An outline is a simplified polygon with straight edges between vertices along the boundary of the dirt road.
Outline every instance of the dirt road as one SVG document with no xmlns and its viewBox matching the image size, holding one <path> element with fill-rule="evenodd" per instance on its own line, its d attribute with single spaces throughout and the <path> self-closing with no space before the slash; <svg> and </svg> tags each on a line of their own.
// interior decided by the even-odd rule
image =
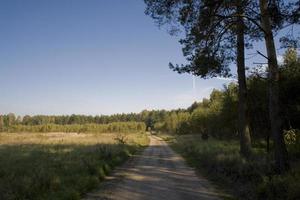
<svg viewBox="0 0 300 200">
<path fill-rule="evenodd" d="M 166 143 L 159 138 L 154 136 L 150 136 L 150 146 L 141 154 L 136 156 L 124 166 L 117 169 L 115 173 L 105 181 L 104 181 L 99 190 L 96 191 L 87 195 L 86 200 L 106 199 L 117 200 L 179 200 L 184 199 L 189 200 L 193 199 L 208 200 L 216 200 L 220 199 L 217 194 L 207 180 L 196 175 L 192 168 L 188 167 L 180 156 L 173 151 Z"/>
</svg>

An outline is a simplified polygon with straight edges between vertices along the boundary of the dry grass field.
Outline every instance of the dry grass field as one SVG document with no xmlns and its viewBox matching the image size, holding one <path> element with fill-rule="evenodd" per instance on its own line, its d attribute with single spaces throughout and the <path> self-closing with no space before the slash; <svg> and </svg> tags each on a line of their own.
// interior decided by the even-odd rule
<svg viewBox="0 0 300 200">
<path fill-rule="evenodd" d="M 96 187 L 106 174 L 110 172 L 113 167 L 122 163 L 132 154 L 142 147 L 147 145 L 149 140 L 145 133 L 128 133 L 124 134 L 116 133 L 89 134 L 67 133 L 0 133 L 0 199 L 79 199 L 82 195 Z"/>
</svg>

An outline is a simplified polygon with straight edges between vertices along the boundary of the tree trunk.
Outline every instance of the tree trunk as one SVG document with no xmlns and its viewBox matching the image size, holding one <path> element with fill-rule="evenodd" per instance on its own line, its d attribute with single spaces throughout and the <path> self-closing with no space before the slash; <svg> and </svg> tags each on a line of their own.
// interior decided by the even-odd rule
<svg viewBox="0 0 300 200">
<path fill-rule="evenodd" d="M 246 116 L 247 108 L 247 89 L 246 85 L 245 64 L 245 54 L 244 50 L 245 46 L 244 35 L 244 20 L 242 14 L 243 16 L 243 7 L 241 3 L 241 0 L 237 0 L 237 13 L 238 17 L 237 22 L 237 62 L 238 84 L 239 92 L 238 113 L 238 130 L 240 138 L 240 154 L 247 158 L 250 156 L 251 152 L 251 140 L 250 133 L 247 128 L 247 120 Z"/>
<path fill-rule="evenodd" d="M 280 105 L 279 104 L 279 73 L 276 52 L 272 30 L 270 19 L 268 11 L 268 4 L 267 0 L 260 0 L 261 22 L 262 27 L 264 31 L 264 34 L 266 46 L 268 60 L 269 72 L 269 114 L 270 118 L 271 130 L 274 142 L 275 164 L 276 169 L 279 173 L 283 173 L 289 169 L 288 153 L 286 147 L 283 136 L 282 124 L 282 120 L 280 116 L 279 109 Z"/>
</svg>

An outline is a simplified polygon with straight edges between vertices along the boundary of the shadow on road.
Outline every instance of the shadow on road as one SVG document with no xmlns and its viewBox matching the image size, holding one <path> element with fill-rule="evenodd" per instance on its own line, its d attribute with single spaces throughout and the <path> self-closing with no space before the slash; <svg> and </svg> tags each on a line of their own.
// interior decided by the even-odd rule
<svg viewBox="0 0 300 200">
<path fill-rule="evenodd" d="M 192 168 L 188 167 L 184 162 L 182 158 L 171 150 L 167 144 L 156 136 L 151 136 L 150 146 L 141 154 L 135 156 L 132 160 L 122 167 L 118 168 L 118 170 L 101 185 L 99 190 L 87 195 L 86 199 L 98 199 L 131 200 L 144 199 L 148 200 L 157 199 L 170 199 L 174 200 L 185 199 L 193 199 L 214 200 L 219 199 L 218 194 L 209 183 L 206 179 L 196 176 Z"/>
</svg>

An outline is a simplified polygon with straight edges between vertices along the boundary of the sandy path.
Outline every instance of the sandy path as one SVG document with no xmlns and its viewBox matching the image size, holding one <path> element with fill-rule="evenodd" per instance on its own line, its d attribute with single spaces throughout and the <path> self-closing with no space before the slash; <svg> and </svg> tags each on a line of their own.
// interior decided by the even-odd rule
<svg viewBox="0 0 300 200">
<path fill-rule="evenodd" d="M 207 180 L 196 175 L 192 168 L 188 167 L 180 156 L 173 151 L 166 143 L 159 138 L 154 136 L 150 136 L 150 146 L 141 154 L 136 156 L 130 161 L 122 167 L 117 169 L 114 174 L 101 184 L 100 189 L 87 195 L 86 200 L 106 199 L 117 200 L 161 200 L 165 199 L 169 200 L 192 199 L 215 200 L 219 199 L 217 194 Z"/>
</svg>

